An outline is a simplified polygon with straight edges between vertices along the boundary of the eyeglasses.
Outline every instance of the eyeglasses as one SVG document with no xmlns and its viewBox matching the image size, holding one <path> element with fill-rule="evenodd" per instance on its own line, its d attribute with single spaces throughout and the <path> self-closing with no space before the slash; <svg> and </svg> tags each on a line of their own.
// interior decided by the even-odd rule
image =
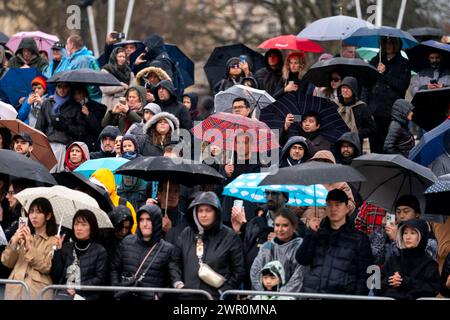
<svg viewBox="0 0 450 320">
<path fill-rule="evenodd" d="M 333 82 L 337 82 L 341 81 L 341 78 L 331 78 L 332 83 Z"/>
<path fill-rule="evenodd" d="M 236 65 L 231 65 L 230 68 L 240 68 L 239 64 L 234 64 Z"/>
</svg>

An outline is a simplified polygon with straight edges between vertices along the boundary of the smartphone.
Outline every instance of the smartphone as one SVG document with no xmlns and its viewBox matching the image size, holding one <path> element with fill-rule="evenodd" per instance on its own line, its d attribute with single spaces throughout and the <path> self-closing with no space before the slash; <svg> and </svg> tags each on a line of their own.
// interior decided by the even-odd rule
<svg viewBox="0 0 450 320">
<path fill-rule="evenodd" d="M 125 33 L 119 33 L 118 32 L 117 37 L 116 39 L 121 40 L 125 39 Z"/>
<path fill-rule="evenodd" d="M 396 220 L 396 218 L 395 214 L 386 213 L 386 225 L 391 224 L 395 224 Z"/>
<path fill-rule="evenodd" d="M 122 105 L 126 105 L 126 98 L 124 97 L 120 97 L 119 99 L 119 103 Z"/>
<path fill-rule="evenodd" d="M 245 63 L 247 59 L 247 56 L 245 55 L 240 55 L 239 58 L 240 62 Z"/>
<path fill-rule="evenodd" d="M 114 33 L 111 33 L 111 38 L 117 40 L 119 35 L 120 34 L 116 32 L 112 32 Z"/>
<path fill-rule="evenodd" d="M 293 115 L 294 117 L 294 122 L 301 122 L 302 120 L 302 115 Z"/>
<path fill-rule="evenodd" d="M 239 208 L 239 209 L 243 207 L 243 200 L 234 200 L 233 205 L 233 207 Z"/>
<path fill-rule="evenodd" d="M 23 226 L 27 226 L 28 224 L 28 218 L 26 217 L 21 217 L 23 216 L 19 217 L 19 228 L 21 228 Z"/>
</svg>

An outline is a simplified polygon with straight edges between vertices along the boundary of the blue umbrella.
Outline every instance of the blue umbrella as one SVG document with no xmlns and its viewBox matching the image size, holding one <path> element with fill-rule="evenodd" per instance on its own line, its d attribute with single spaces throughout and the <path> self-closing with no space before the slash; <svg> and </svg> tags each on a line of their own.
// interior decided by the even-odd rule
<svg viewBox="0 0 450 320">
<path fill-rule="evenodd" d="M 105 168 L 110 170 L 115 173 L 118 168 L 130 161 L 120 157 L 114 158 L 105 158 L 89 160 L 85 162 L 73 171 L 81 174 L 89 179 L 92 174 L 98 169 Z M 119 174 L 115 174 L 115 178 L 116 186 L 120 185 L 122 181 L 122 176 Z"/>
<path fill-rule="evenodd" d="M 400 38 L 402 42 L 402 48 L 410 48 L 416 45 L 418 42 L 415 38 L 408 33 L 399 29 L 391 27 L 381 26 L 383 27 L 374 27 L 370 28 L 364 27 L 360 28 L 353 33 L 348 38 L 344 39 L 344 42 L 349 45 L 353 45 L 359 47 L 367 47 L 376 48 L 380 47 L 380 41 L 381 37 L 389 37 Z"/>
<path fill-rule="evenodd" d="M 187 88 L 195 83 L 194 73 L 195 75 L 195 66 L 193 61 L 182 51 L 174 44 L 165 44 L 165 48 L 170 58 L 177 64 L 180 69 L 184 82 L 184 87 Z"/>
<path fill-rule="evenodd" d="M 9 104 L 17 107 L 20 97 L 27 97 L 30 93 L 32 89 L 31 86 L 31 81 L 37 76 L 42 74 L 35 68 L 10 68 L 4 76 L 0 81 L 0 91 L 2 92 L 0 95 L 5 96 L 9 100 Z"/>
<path fill-rule="evenodd" d="M 410 151 L 409 155 L 409 159 L 415 162 L 424 166 L 427 166 L 434 161 L 434 160 L 445 152 L 446 152 L 445 147 L 446 139 L 448 144 L 450 142 L 450 117 L 440 125 L 428 132 L 423 136 L 418 144 Z M 447 152 L 449 151 L 447 148 Z"/>
<path fill-rule="evenodd" d="M 265 192 L 267 190 L 285 192 L 289 193 L 289 200 L 287 205 L 292 206 L 326 206 L 326 197 L 328 193 L 327 189 L 322 184 L 308 186 L 300 185 L 268 185 L 258 186 L 259 183 L 271 173 L 265 172 L 263 173 L 257 173 L 243 174 L 239 176 L 230 183 L 224 187 L 223 195 L 230 196 L 251 202 L 258 203 L 266 203 Z"/>
</svg>

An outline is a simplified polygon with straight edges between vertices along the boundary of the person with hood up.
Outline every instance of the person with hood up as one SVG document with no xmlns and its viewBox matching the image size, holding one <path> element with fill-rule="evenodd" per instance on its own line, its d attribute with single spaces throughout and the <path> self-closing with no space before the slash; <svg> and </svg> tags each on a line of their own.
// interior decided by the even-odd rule
<svg viewBox="0 0 450 320">
<path fill-rule="evenodd" d="M 265 67 L 260 69 L 256 72 L 254 76 L 258 83 L 258 87 L 272 95 L 274 94 L 280 81 L 282 76 L 283 60 L 282 52 L 278 49 L 270 49 L 264 54 L 265 62 Z"/>
<path fill-rule="evenodd" d="M 179 122 L 177 118 L 168 112 L 160 112 L 154 116 L 144 125 L 143 129 L 145 140 L 141 141 L 142 148 L 142 155 L 147 156 L 163 156 L 165 147 L 172 144 L 179 142 L 178 139 Z"/>
<path fill-rule="evenodd" d="M 193 200 L 188 209 L 187 219 L 189 226 L 184 229 L 178 238 L 176 245 L 177 249 L 174 259 L 175 267 L 172 274 L 175 288 L 201 289 L 210 293 L 217 300 L 221 293 L 227 290 L 238 289 L 245 275 L 244 261 L 241 240 L 235 232 L 222 224 L 220 203 L 216 194 L 212 192 L 201 192 Z M 212 282 L 206 277 L 201 278 L 198 273 L 202 263 L 209 265 L 215 274 L 216 281 Z"/>
<path fill-rule="evenodd" d="M 112 232 L 107 236 L 104 242 L 104 246 L 108 254 L 109 261 L 112 261 L 114 255 L 120 244 L 125 237 L 131 234 L 131 228 L 133 224 L 133 218 L 130 209 L 124 205 L 119 205 L 109 212 L 108 216 L 111 221 L 113 228 Z"/>
<path fill-rule="evenodd" d="M 34 128 L 36 124 L 40 109 L 45 99 L 46 99 L 47 87 L 46 79 L 42 76 L 38 76 L 31 81 L 32 93 L 27 97 L 19 108 L 17 118 Z"/>
<path fill-rule="evenodd" d="M 276 260 L 268 262 L 260 271 L 259 274 L 259 282 L 264 291 L 273 292 L 283 292 L 281 291 L 286 283 L 285 280 L 285 272 L 282 263 Z M 258 295 L 252 298 L 252 300 L 294 300 L 294 297 L 282 296 Z"/>
<path fill-rule="evenodd" d="M 124 279 L 133 277 L 138 280 L 138 287 L 154 287 L 161 288 L 168 287 L 173 280 L 171 279 L 173 273 L 172 269 L 174 268 L 172 258 L 175 254 L 175 246 L 163 240 L 162 221 L 162 216 L 161 209 L 155 205 L 144 205 L 137 211 L 138 227 L 136 234 L 130 235 L 124 238 L 116 251 L 111 264 L 111 282 L 113 286 L 119 286 L 124 285 Z M 150 300 L 159 299 L 159 294 L 150 292 L 135 293 L 123 292 L 117 292 L 114 298 L 122 300 L 132 299 L 139 300 Z"/>
<path fill-rule="evenodd" d="M 136 218 L 136 213 L 134 208 L 129 201 L 121 197 L 117 194 L 116 187 L 115 179 L 113 174 L 111 170 L 104 168 L 102 168 L 95 171 L 91 176 L 89 180 L 95 184 L 101 187 L 107 191 L 111 200 L 112 204 L 116 207 L 119 205 L 126 205 L 130 210 L 132 214 L 133 219 L 133 223 L 131 231 L 134 235 L 137 227 Z"/>
<path fill-rule="evenodd" d="M 147 67 L 152 66 L 160 68 L 164 70 L 172 80 L 173 77 L 172 66 L 168 53 L 166 51 L 164 44 L 164 40 L 159 34 L 154 33 L 147 37 L 144 41 L 145 47 L 145 51 L 140 55 L 138 57 L 134 63 L 133 68 L 134 73 L 137 74 L 142 70 Z"/>
<path fill-rule="evenodd" d="M 131 134 L 135 135 L 138 139 L 138 140 L 144 137 L 145 135 L 143 129 L 144 125 L 155 115 L 161 112 L 161 110 L 160 106 L 155 103 L 149 103 L 143 108 L 143 112 L 142 121 L 139 123 L 133 123 L 126 133 L 127 134 Z"/>
<path fill-rule="evenodd" d="M 145 88 L 147 93 L 146 98 L 147 103 L 155 101 L 155 97 L 152 91 L 155 86 L 162 80 L 167 80 L 172 81 L 168 74 L 162 69 L 157 67 L 152 66 L 143 69 L 137 74 L 136 79 L 136 83 L 141 86 Z"/>
<path fill-rule="evenodd" d="M 114 150 L 115 138 L 121 134 L 118 128 L 114 126 L 109 125 L 104 127 L 98 138 L 100 142 L 100 151 L 96 152 L 90 152 L 90 159 L 96 159 L 112 157 L 116 157 Z"/>
<path fill-rule="evenodd" d="M 64 160 L 65 171 L 72 172 L 81 165 L 81 164 L 90 159 L 90 155 L 89 150 L 87 145 L 83 142 L 76 141 L 69 145 L 66 150 L 65 161 Z"/>
<path fill-rule="evenodd" d="M 127 199 L 131 203 L 134 208 L 139 208 L 146 203 L 147 195 L 147 183 L 142 179 L 135 177 L 124 175 L 123 174 L 121 183 L 118 187 L 117 191 L 118 195 Z M 130 134 L 123 136 L 120 146 L 120 151 L 121 157 L 126 159 L 131 160 L 135 159 L 140 156 L 140 152 L 138 143 L 136 137 Z"/>
<path fill-rule="evenodd" d="M 187 109 L 190 114 L 192 120 L 194 121 L 198 115 L 199 114 L 197 109 L 198 97 L 196 93 L 194 92 L 189 92 L 191 93 L 187 93 L 182 96 L 182 102 L 185 108 Z"/>
<path fill-rule="evenodd" d="M 249 61 L 241 61 L 239 57 L 231 57 L 226 63 L 226 73 L 223 78 L 215 85 L 213 90 L 215 95 L 216 94 L 221 91 L 224 91 L 229 88 L 235 85 L 239 84 L 243 84 L 244 79 L 252 78 L 252 80 L 256 83 L 258 82 L 254 79 L 250 70 L 250 66 Z"/>
<path fill-rule="evenodd" d="M 394 256 L 387 260 L 382 269 L 381 290 L 376 291 L 377 295 L 391 297 L 400 300 L 414 300 L 423 297 L 436 297 L 440 290 L 441 281 L 437 262 L 428 255 L 425 250 L 429 233 L 427 224 L 424 220 L 414 219 L 402 223 L 398 231 L 396 240 L 400 249 L 400 255 Z"/>
<path fill-rule="evenodd" d="M 358 82 L 356 78 L 352 77 L 345 77 L 337 89 L 337 94 L 338 98 L 334 100 L 338 107 L 338 112 L 352 132 L 357 132 L 361 142 L 366 138 L 375 133 L 376 125 L 366 104 L 362 101 L 358 99 Z"/>
<path fill-rule="evenodd" d="M 173 114 L 179 121 L 181 128 L 188 130 L 192 129 L 192 121 L 189 113 L 181 102 L 178 101 L 174 86 L 172 82 L 168 80 L 162 80 L 154 87 L 154 91 L 155 101 L 161 108 L 162 112 L 167 112 Z"/>
<path fill-rule="evenodd" d="M 261 247 L 257 256 L 253 262 L 250 271 L 250 276 L 252 283 L 253 290 L 260 291 L 265 290 L 261 283 L 259 277 L 260 270 L 269 262 L 275 260 L 279 261 L 282 265 L 285 272 L 283 286 L 278 290 L 281 292 L 300 292 L 303 282 L 303 270 L 301 265 L 295 260 L 295 255 L 303 240 L 296 233 L 298 226 L 298 218 L 290 209 L 286 208 L 278 209 L 274 222 L 274 230 L 276 235 L 272 240 L 268 241 Z"/>
<path fill-rule="evenodd" d="M 116 79 L 120 81 L 121 85 L 119 86 L 101 86 L 100 89 L 103 95 L 102 98 L 102 104 L 106 105 L 109 112 L 112 108 L 119 103 L 119 98 L 125 95 L 126 92 L 130 86 L 134 85 L 136 81 L 133 73 L 130 67 L 127 62 L 125 50 L 121 47 L 116 47 L 112 52 L 109 59 L 109 63 L 104 66 L 101 71 L 112 74 Z"/>
<path fill-rule="evenodd" d="M 33 38 L 23 38 L 20 43 L 14 57 L 9 61 L 9 68 L 37 68 L 41 73 L 48 64 L 47 60 L 46 60 L 40 56 L 38 48 Z"/>
<path fill-rule="evenodd" d="M 397 99 L 392 107 L 392 119 L 384 144 L 384 152 L 388 154 L 400 154 L 407 158 L 411 149 L 415 146 L 415 141 L 414 137 L 410 132 L 408 128 L 408 124 L 412 119 L 413 113 L 412 111 L 414 107 L 411 103 L 403 99 Z"/>
<path fill-rule="evenodd" d="M 309 159 L 311 146 L 309 140 L 301 136 L 292 136 L 288 140 L 284 146 L 281 151 L 279 168 L 288 167 L 301 164 L 305 162 Z"/>
<path fill-rule="evenodd" d="M 361 155 L 361 143 L 358 134 L 354 132 L 346 132 L 338 139 L 334 146 L 335 152 L 334 152 L 336 159 L 337 163 L 346 165 L 350 165 L 353 160 Z"/>
</svg>

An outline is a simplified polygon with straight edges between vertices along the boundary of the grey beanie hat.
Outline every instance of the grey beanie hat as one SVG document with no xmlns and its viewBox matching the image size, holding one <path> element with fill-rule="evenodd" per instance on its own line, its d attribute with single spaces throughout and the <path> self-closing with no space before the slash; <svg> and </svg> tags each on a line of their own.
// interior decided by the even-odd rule
<svg viewBox="0 0 450 320">
<path fill-rule="evenodd" d="M 162 111 L 159 105 L 155 103 L 149 103 L 143 108 L 144 112 L 146 110 L 148 110 L 153 113 L 154 116 Z"/>
</svg>

